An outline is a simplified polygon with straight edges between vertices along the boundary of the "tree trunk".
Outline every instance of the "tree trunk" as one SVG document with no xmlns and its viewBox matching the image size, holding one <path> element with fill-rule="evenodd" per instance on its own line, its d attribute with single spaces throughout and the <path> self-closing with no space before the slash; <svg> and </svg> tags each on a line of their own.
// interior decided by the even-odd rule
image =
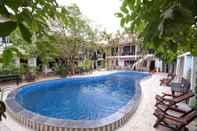
<svg viewBox="0 0 197 131">
<path fill-rule="evenodd" d="M 75 68 L 74 59 L 72 58 L 70 59 L 70 63 L 71 71 L 72 75 L 75 75 Z"/>
</svg>

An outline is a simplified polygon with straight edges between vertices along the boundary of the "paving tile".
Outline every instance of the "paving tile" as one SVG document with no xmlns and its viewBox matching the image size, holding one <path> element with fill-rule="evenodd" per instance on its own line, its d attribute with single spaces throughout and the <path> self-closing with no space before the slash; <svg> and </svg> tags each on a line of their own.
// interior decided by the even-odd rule
<svg viewBox="0 0 197 131">
<path fill-rule="evenodd" d="M 140 103 L 136 111 L 125 125 L 115 131 L 170 131 L 169 129 L 162 127 L 160 127 L 156 129 L 153 128 L 153 125 L 156 119 L 155 118 L 153 115 L 154 110 L 155 98 L 154 98 L 156 94 L 161 94 L 161 92 L 166 92 L 170 90 L 170 88 L 168 87 L 163 86 L 159 86 L 159 81 L 161 78 L 166 76 L 166 74 L 156 73 L 158 74 L 155 74 L 151 77 L 141 82 L 140 84 L 142 88 L 142 94 Z M 3 124 L 10 128 L 13 131 L 33 131 L 33 130 L 26 128 L 22 125 L 17 122 L 8 115 L 7 114 L 8 118 L 5 120 L 3 120 Z M 194 122 L 189 125 L 190 131 L 197 131 L 194 127 L 197 125 L 197 122 Z M 3 86 L 13 86 L 13 88 L 14 88 L 18 87 L 12 83 L 8 83 L 8 85 L 0 85 L 0 87 Z M 20 85 L 24 85 L 29 83 L 24 83 Z M 96 73 L 99 74 L 99 72 Z"/>
</svg>

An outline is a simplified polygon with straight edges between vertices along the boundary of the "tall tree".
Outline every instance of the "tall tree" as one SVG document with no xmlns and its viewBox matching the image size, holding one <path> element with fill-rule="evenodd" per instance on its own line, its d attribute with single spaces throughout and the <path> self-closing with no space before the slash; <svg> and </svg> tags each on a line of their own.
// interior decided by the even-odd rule
<svg viewBox="0 0 197 131">
<path fill-rule="evenodd" d="M 51 56 L 51 58 L 52 58 L 56 56 L 55 43 L 54 45 L 55 40 L 52 35 L 51 33 L 51 36 L 43 36 L 38 39 L 36 38 L 35 37 L 31 43 L 29 43 L 23 39 L 22 35 L 19 32 L 19 30 L 15 30 L 15 31 L 11 33 L 9 38 L 10 38 L 11 43 L 6 47 L 3 53 L 3 55 L 5 55 L 9 56 L 5 51 L 9 49 L 11 54 L 9 63 L 12 61 L 11 57 L 13 57 L 13 53 L 19 57 L 24 57 L 22 56 L 29 57 L 37 57 L 41 58 L 42 63 L 47 64 Z M 5 58 L 6 60 L 6 57 Z"/>
<path fill-rule="evenodd" d="M 77 5 L 73 4 L 72 5 L 65 7 L 60 8 L 59 11 L 60 12 L 56 20 L 51 22 L 51 29 L 55 31 L 56 32 L 56 36 L 55 37 L 57 42 L 56 45 L 59 55 L 64 61 L 71 69 L 72 73 L 74 74 L 77 61 L 81 58 L 80 57 L 85 55 L 92 46 L 90 45 L 94 45 L 95 37 L 96 32 L 91 28 L 89 20 L 84 16 L 81 14 L 80 10 Z"/>
</svg>

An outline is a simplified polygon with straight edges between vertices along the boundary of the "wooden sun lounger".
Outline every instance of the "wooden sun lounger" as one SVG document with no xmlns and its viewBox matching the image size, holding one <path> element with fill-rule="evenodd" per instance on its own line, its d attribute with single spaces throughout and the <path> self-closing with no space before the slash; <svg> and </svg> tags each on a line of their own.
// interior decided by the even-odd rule
<svg viewBox="0 0 197 131">
<path fill-rule="evenodd" d="M 189 91 L 189 92 L 181 94 L 177 96 L 174 96 L 173 98 L 173 96 L 169 94 L 165 94 L 162 96 L 156 95 L 155 100 L 156 98 L 156 102 L 155 107 L 160 108 L 159 106 L 163 105 L 167 107 L 163 110 L 165 111 L 169 110 L 167 109 L 174 107 L 172 106 L 176 106 L 176 104 L 181 102 L 185 101 L 194 96 L 194 93 L 191 91 Z"/>
<path fill-rule="evenodd" d="M 179 117 L 172 115 L 162 112 L 161 111 L 156 109 L 154 113 L 154 114 L 157 118 L 157 120 L 155 124 L 154 125 L 155 129 L 158 125 L 160 125 L 173 129 L 175 131 L 179 131 L 183 129 L 187 131 L 189 130 L 186 127 L 188 124 L 196 118 L 197 118 L 197 111 L 195 110 L 191 110 L 185 113 Z"/>
<path fill-rule="evenodd" d="M 183 114 L 187 112 L 188 110 L 189 109 L 186 110 L 180 109 L 179 106 L 174 105 L 176 106 L 167 106 L 163 105 L 159 105 L 155 108 L 161 111 L 162 112 L 167 113 L 168 111 L 175 112 L 180 113 L 178 114 Z"/>
<path fill-rule="evenodd" d="M 164 85 L 169 86 L 171 82 L 175 77 L 177 75 L 172 74 L 168 74 L 167 78 L 164 78 L 160 80 L 160 85 Z"/>
<path fill-rule="evenodd" d="M 189 91 L 190 89 L 190 84 L 191 86 L 190 81 L 186 80 L 187 79 L 182 78 L 180 83 L 171 82 L 170 86 L 171 88 L 172 95 L 174 95 L 178 93 L 179 94 L 180 93 L 184 93 Z"/>
</svg>

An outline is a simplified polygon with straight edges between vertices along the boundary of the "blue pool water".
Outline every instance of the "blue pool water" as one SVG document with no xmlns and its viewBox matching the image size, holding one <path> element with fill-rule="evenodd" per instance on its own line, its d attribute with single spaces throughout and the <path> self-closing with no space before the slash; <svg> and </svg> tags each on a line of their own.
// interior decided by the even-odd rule
<svg viewBox="0 0 197 131">
<path fill-rule="evenodd" d="M 92 77 L 87 77 L 69 78 L 58 80 L 53 80 L 41 82 L 30 85 L 24 86 L 26 87 L 20 88 L 17 92 L 16 99 L 18 103 L 28 110 L 45 116 L 58 118 L 68 120 L 95 120 L 104 118 L 111 115 L 117 111 L 122 107 L 126 105 L 133 96 L 135 92 L 135 83 L 136 79 L 140 79 L 148 75 L 143 73 L 125 72 L 117 72 L 119 73 L 114 73 L 107 75 L 98 76 Z"/>
</svg>

